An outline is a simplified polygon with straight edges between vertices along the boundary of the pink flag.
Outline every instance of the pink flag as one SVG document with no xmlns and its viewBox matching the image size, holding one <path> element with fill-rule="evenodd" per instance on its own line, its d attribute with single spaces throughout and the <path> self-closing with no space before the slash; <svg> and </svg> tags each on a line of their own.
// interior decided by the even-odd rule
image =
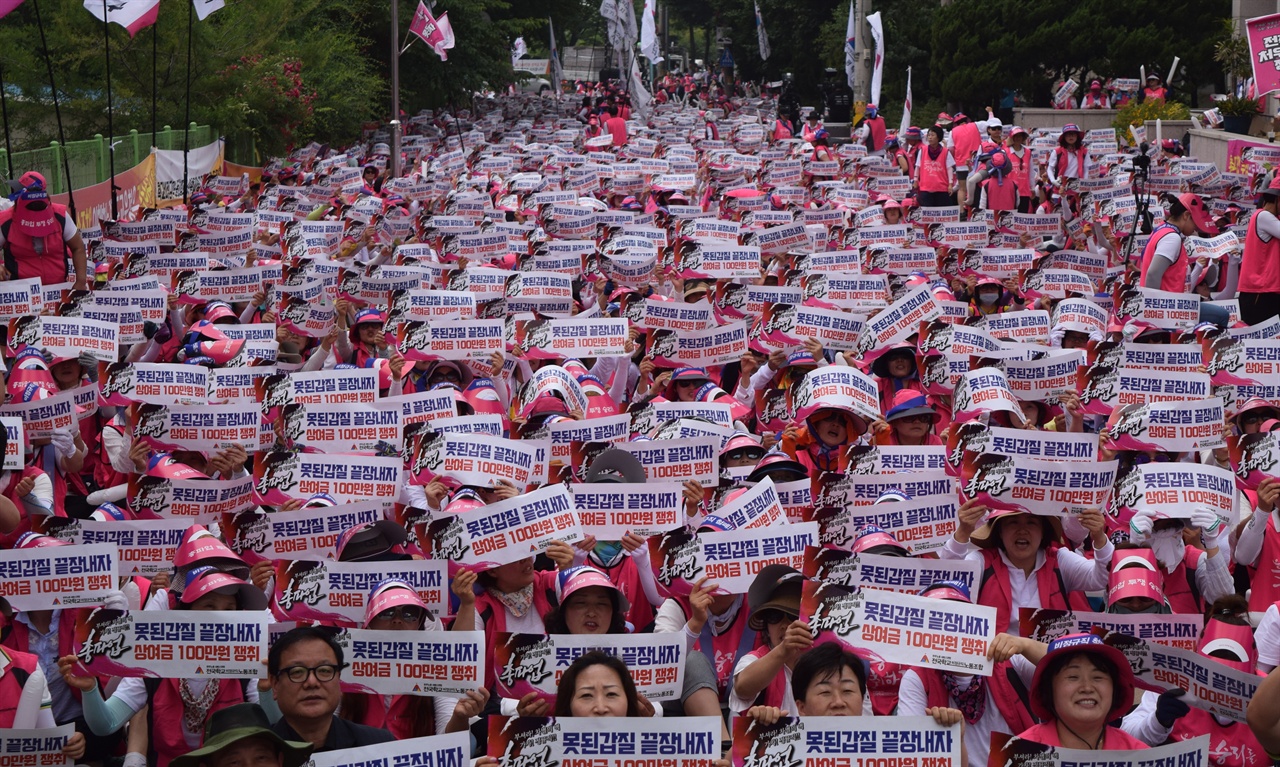
<svg viewBox="0 0 1280 767">
<path fill-rule="evenodd" d="M 423 1 L 421 0 L 410 26 L 409 31 L 423 40 L 443 60 L 447 60 L 447 54 L 443 51 L 454 47 L 453 33 L 445 12 L 438 20 L 433 17 Z"/>
<path fill-rule="evenodd" d="M 113 0 L 105 5 L 101 0 L 85 0 L 84 5 L 99 20 L 118 24 L 126 28 L 132 38 L 140 30 L 156 23 L 158 11 L 159 0 Z M 104 4 L 107 17 L 103 19 Z"/>
<path fill-rule="evenodd" d="M 0 0 L 0 18 L 2 18 L 6 15 L 14 10 L 21 5 L 24 0 Z"/>
</svg>

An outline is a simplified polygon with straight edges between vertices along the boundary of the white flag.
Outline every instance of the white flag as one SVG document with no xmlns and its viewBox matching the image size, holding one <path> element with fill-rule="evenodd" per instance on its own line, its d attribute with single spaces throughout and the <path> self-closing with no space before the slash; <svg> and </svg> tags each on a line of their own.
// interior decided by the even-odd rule
<svg viewBox="0 0 1280 767">
<path fill-rule="evenodd" d="M 522 36 L 516 38 L 512 48 L 511 55 L 513 66 L 521 58 L 527 54 L 527 46 Z"/>
<path fill-rule="evenodd" d="M 884 38 L 880 11 L 866 16 L 867 23 L 870 27 L 874 42 L 875 49 L 870 94 L 870 102 L 879 106 L 880 102 L 884 57 Z"/>
<path fill-rule="evenodd" d="M 118 24 L 126 28 L 132 38 L 139 30 L 155 23 L 157 18 L 159 0 L 113 0 L 105 4 L 100 0 L 85 0 L 84 7 L 100 20 Z M 102 17 L 105 9 L 107 18 Z"/>
<path fill-rule="evenodd" d="M 656 33 L 654 14 L 654 7 L 657 0 L 645 0 L 640 33 L 640 51 L 653 65 L 663 61 L 660 51 L 660 45 Z"/>
<path fill-rule="evenodd" d="M 225 7 L 225 0 L 192 0 L 194 5 L 197 18 L 202 21 L 216 11 Z"/>
<path fill-rule="evenodd" d="M 910 125 L 912 108 L 911 73 L 911 67 L 908 67 L 908 75 L 902 120 L 899 131 L 899 138 L 901 143 L 905 141 L 905 134 Z"/>
<path fill-rule="evenodd" d="M 754 4 L 758 41 L 759 53 L 762 60 L 767 60 L 771 54 L 771 50 L 769 44 L 766 31 L 760 11 L 758 1 Z"/>
<path fill-rule="evenodd" d="M 558 51 L 552 22 L 550 18 L 548 20 L 549 27 L 550 47 L 550 67 L 553 84 L 553 91 L 558 101 L 561 97 L 564 77 L 563 69 Z"/>
<path fill-rule="evenodd" d="M 650 109 L 651 95 L 644 86 L 638 63 L 633 57 L 631 65 L 629 91 L 631 100 L 637 114 L 644 120 L 648 119 Z"/>
<path fill-rule="evenodd" d="M 858 93 L 855 83 L 856 37 L 857 33 L 853 0 L 850 0 L 850 7 L 846 30 L 845 59 L 845 65 L 848 87 Z"/>
</svg>

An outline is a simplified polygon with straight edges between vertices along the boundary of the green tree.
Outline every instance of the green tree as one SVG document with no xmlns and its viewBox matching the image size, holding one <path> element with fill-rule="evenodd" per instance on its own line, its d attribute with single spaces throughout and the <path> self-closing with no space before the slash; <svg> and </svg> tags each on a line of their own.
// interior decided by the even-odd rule
<svg viewBox="0 0 1280 767">
<path fill-rule="evenodd" d="M 367 44 L 356 31 L 368 0 L 347 3 L 336 0 L 256 0 L 233 2 L 191 28 L 191 120 L 210 123 L 228 135 L 249 134 L 265 152 L 278 152 L 294 142 L 351 140 L 363 122 L 378 115 L 386 89 L 363 49 Z M 162 5 L 157 24 L 131 38 L 119 25 L 110 25 L 115 133 L 119 135 L 133 129 L 149 133 L 152 119 L 153 44 L 155 49 L 156 123 L 181 127 L 186 113 L 188 21 L 183 4 Z M 69 141 L 107 131 L 103 27 L 78 0 L 42 0 L 40 9 Z M 58 137 L 34 4 L 26 2 L 0 24 L 0 49 L 5 50 L 5 79 L 9 89 L 11 126 L 22 148 L 41 145 Z"/>
</svg>

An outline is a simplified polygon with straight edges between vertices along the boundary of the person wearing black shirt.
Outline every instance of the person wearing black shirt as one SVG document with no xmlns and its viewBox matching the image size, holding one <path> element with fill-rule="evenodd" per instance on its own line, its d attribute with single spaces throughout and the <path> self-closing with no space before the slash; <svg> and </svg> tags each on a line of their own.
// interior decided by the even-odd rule
<svg viewBox="0 0 1280 767">
<path fill-rule="evenodd" d="M 341 700 L 340 673 L 344 667 L 342 650 L 327 632 L 314 627 L 298 627 L 282 635 L 271 648 L 268 659 L 268 671 L 273 695 L 283 717 L 272 726 L 273 731 L 288 741 L 310 742 L 318 753 L 377 744 L 395 740 L 390 732 L 341 719 L 335 713 Z"/>
</svg>

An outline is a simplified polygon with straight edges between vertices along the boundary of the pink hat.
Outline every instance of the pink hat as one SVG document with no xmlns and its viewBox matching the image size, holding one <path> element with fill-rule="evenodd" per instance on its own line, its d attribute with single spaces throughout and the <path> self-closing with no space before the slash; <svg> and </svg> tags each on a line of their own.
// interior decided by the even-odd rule
<svg viewBox="0 0 1280 767">
<path fill-rule="evenodd" d="M 1218 234 L 1219 230 L 1201 197 L 1189 192 L 1178 195 L 1176 199 L 1185 208 L 1190 211 L 1194 225 L 1199 230 L 1210 235 Z"/>
<path fill-rule="evenodd" d="M 147 476 L 173 480 L 209 479 L 208 476 L 181 462 L 169 455 L 164 453 L 155 455 L 149 460 L 146 472 Z"/>
<path fill-rule="evenodd" d="M 14 549 L 32 549 L 48 547 L 54 547 L 71 545 L 70 543 L 53 537 L 30 531 L 21 534 L 14 545 Z"/>
<path fill-rule="evenodd" d="M 624 613 L 629 610 L 629 602 L 614 583 L 602 572 L 592 567 L 584 565 L 571 568 L 560 573 L 557 579 L 556 586 L 559 593 L 559 604 L 564 605 L 572 594 L 582 589 L 592 587 L 600 587 L 610 590 L 616 599 L 616 610 Z"/>
<path fill-rule="evenodd" d="M 184 534 L 180 543 L 175 552 L 174 563 L 175 568 L 184 569 L 205 561 L 216 559 L 231 560 L 243 564 L 243 560 L 230 549 L 220 540 L 201 525 L 192 525 Z"/>
<path fill-rule="evenodd" d="M 895 538 L 892 534 L 876 525 L 867 525 L 860 530 L 852 545 L 851 551 L 855 554 L 867 552 L 871 549 L 883 546 L 889 547 L 904 552 L 904 556 L 908 552 L 907 548 Z"/>
<path fill-rule="evenodd" d="M 401 606 L 410 606 L 419 608 L 423 611 L 424 615 L 429 614 L 429 610 L 416 591 L 410 584 L 402 580 L 389 579 L 381 582 L 375 586 L 370 595 L 366 607 L 362 627 L 367 629 L 377 615 L 388 609 Z"/>
<path fill-rule="evenodd" d="M 262 591 L 240 579 L 209 566 L 196 568 L 186 574 L 185 585 L 180 598 L 181 604 L 192 604 L 207 594 L 215 592 L 237 596 L 237 609 L 253 611 L 267 609 L 267 600 Z"/>
<path fill-rule="evenodd" d="M 902 210 L 902 204 L 896 200 L 889 198 L 883 203 L 882 207 L 885 211 L 893 209 Z"/>
</svg>

